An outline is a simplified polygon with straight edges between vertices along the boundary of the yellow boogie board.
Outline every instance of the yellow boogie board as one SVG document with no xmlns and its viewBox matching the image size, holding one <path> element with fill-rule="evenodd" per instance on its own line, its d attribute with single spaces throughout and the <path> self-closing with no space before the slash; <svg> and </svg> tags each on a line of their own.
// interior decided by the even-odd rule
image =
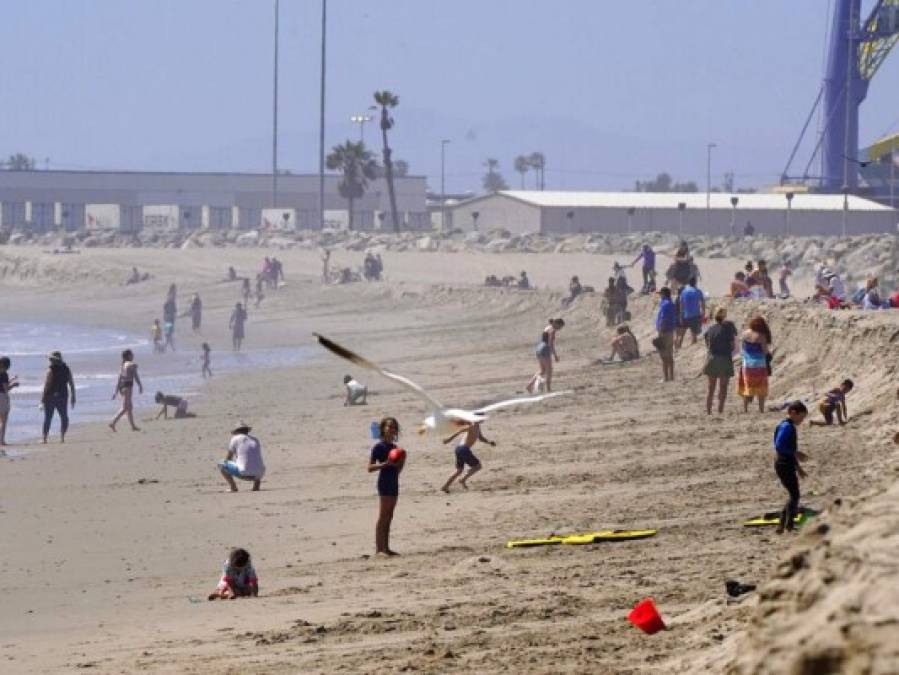
<svg viewBox="0 0 899 675">
<path fill-rule="evenodd" d="M 746 521 L 742 524 L 746 527 L 775 526 L 780 524 L 781 515 L 780 511 L 766 513 L 761 516 Z M 794 526 L 801 526 L 809 519 L 814 516 L 818 515 L 819 512 L 810 508 L 804 508 L 793 518 Z"/>
<path fill-rule="evenodd" d="M 587 533 L 567 535 L 555 535 L 545 538 L 507 541 L 506 548 L 519 548 L 565 544 L 589 544 L 607 541 L 620 541 L 647 538 L 655 535 L 658 530 L 650 529 L 643 530 L 606 530 Z"/>
<path fill-rule="evenodd" d="M 591 544 L 611 541 L 621 541 L 643 539 L 657 535 L 657 530 L 653 529 L 644 529 L 642 530 L 607 530 L 577 535 L 571 535 L 566 537 L 562 540 L 562 544 L 577 545 Z"/>
</svg>

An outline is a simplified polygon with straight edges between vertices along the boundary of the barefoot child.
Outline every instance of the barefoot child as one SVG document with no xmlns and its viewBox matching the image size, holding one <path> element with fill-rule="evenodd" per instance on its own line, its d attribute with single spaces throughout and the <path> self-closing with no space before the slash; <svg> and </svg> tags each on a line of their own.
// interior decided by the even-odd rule
<svg viewBox="0 0 899 675">
<path fill-rule="evenodd" d="M 799 477 L 805 478 L 806 474 L 799 462 L 809 459 L 806 454 L 798 450 L 798 437 L 796 427 L 802 423 L 808 412 L 806 407 L 801 401 L 795 401 L 787 408 L 787 417 L 777 426 L 774 437 L 774 443 L 776 454 L 775 471 L 782 484 L 787 491 L 789 496 L 777 527 L 777 533 L 782 534 L 785 528 L 789 531 L 794 530 L 794 519 L 798 512 L 800 499 L 799 482 Z"/>
<path fill-rule="evenodd" d="M 469 465 L 469 470 L 459 483 L 467 490 L 467 481 L 482 468 L 482 464 L 472 451 L 472 447 L 478 440 L 495 447 L 496 443 L 487 439 L 481 434 L 480 423 L 476 423 L 465 429 L 461 430 L 455 434 L 444 440 L 444 444 L 448 444 L 461 434 L 466 433 L 465 440 L 455 448 L 456 460 L 456 472 L 452 474 L 440 490 L 448 493 L 450 485 L 463 473 L 465 466 Z"/>
<path fill-rule="evenodd" d="M 350 375 L 345 375 L 343 380 L 346 390 L 346 398 L 343 406 L 360 405 L 366 405 L 367 393 L 367 387 L 361 384 Z"/>
<path fill-rule="evenodd" d="M 824 421 L 811 420 L 809 425 L 825 426 L 829 426 L 833 424 L 834 413 L 836 413 L 838 422 L 841 426 L 846 424 L 848 420 L 848 413 L 845 398 L 848 393 L 854 388 L 854 382 L 850 379 L 845 379 L 840 386 L 829 391 L 825 394 L 825 398 L 820 402 L 818 408 L 824 417 Z"/>
<path fill-rule="evenodd" d="M 175 419 L 180 419 L 188 417 L 194 417 L 193 413 L 188 413 L 188 401 L 184 398 L 172 395 L 166 395 L 162 392 L 158 391 L 155 396 L 155 402 L 161 405 L 162 407 L 156 417 L 157 421 L 161 416 L 168 420 L 168 407 L 173 407 L 175 411 L 173 415 Z"/>
<path fill-rule="evenodd" d="M 401 429 L 395 417 L 384 417 L 378 426 L 379 440 L 371 449 L 367 469 L 369 473 L 378 472 L 377 487 L 379 498 L 379 509 L 375 533 L 376 555 L 385 556 L 399 555 L 390 548 L 390 531 L 399 493 L 399 476 L 403 469 L 405 460 L 403 457 L 397 461 L 391 459 L 390 452 L 397 447 L 396 443 Z"/>
<path fill-rule="evenodd" d="M 232 550 L 224 564 L 223 574 L 214 592 L 208 596 L 208 600 L 225 599 L 235 599 L 239 597 L 258 597 L 258 579 L 251 562 L 251 556 L 245 549 L 237 548 Z"/>
<path fill-rule="evenodd" d="M 201 347 L 203 352 L 201 356 L 202 364 L 202 375 L 204 379 L 207 377 L 212 377 L 213 374 L 210 367 L 211 361 L 210 357 L 211 355 L 211 349 L 208 343 L 204 342 Z"/>
<path fill-rule="evenodd" d="M 156 318 L 151 328 L 151 336 L 153 341 L 154 349 L 153 348 L 154 353 L 163 353 L 163 334 L 159 319 Z"/>
</svg>

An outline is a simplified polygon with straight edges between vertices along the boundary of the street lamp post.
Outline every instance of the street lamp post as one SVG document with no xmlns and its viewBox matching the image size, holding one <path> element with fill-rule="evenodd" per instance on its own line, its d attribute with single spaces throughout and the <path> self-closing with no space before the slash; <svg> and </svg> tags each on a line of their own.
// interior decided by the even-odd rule
<svg viewBox="0 0 899 675">
<path fill-rule="evenodd" d="M 711 159 L 712 149 L 718 146 L 714 143 L 707 143 L 707 193 L 706 198 L 707 226 L 707 230 L 710 234 L 711 226 L 710 194 L 711 192 Z"/>
<path fill-rule="evenodd" d="M 277 208 L 278 192 L 278 66 L 279 56 L 278 52 L 279 44 L 279 0 L 275 0 L 274 11 L 274 47 L 273 70 L 273 123 L 272 146 L 272 207 Z"/>
<path fill-rule="evenodd" d="M 478 219 L 480 215 L 481 214 L 477 211 L 473 211 L 471 215 L 473 224 L 473 229 L 476 233 L 478 230 Z"/>
<path fill-rule="evenodd" d="M 731 232 L 731 236 L 735 236 L 735 229 L 736 211 L 739 200 L 738 196 L 733 196 L 729 199 L 732 206 L 732 214 L 730 228 Z"/>
<path fill-rule="evenodd" d="M 574 211 L 569 210 L 566 214 L 566 216 L 568 223 L 568 232 L 573 233 L 573 227 Z"/>
<path fill-rule="evenodd" d="M 445 183 L 445 155 L 446 145 L 450 143 L 450 139 L 442 139 L 441 142 L 441 232 L 446 232 L 445 211 L 446 198 Z"/>
<path fill-rule="evenodd" d="M 634 214 L 636 210 L 634 207 L 630 207 L 627 209 L 628 223 L 627 228 L 628 234 L 632 234 L 632 219 Z"/>
<path fill-rule="evenodd" d="M 684 225 L 684 213 L 686 209 L 686 202 L 679 202 L 677 207 L 679 212 L 679 235 L 683 235 Z"/>
<path fill-rule="evenodd" d="M 364 143 L 364 128 L 365 124 L 373 119 L 373 116 L 365 113 L 361 113 L 350 116 L 350 120 L 351 122 L 359 124 L 360 130 L 360 142 Z"/>
<path fill-rule="evenodd" d="M 842 232 L 842 237 L 846 238 L 847 234 L 848 203 L 849 188 L 847 184 L 844 184 L 842 188 L 843 198 Z"/>
<path fill-rule="evenodd" d="M 787 202 L 786 216 L 785 223 L 785 236 L 789 235 L 790 231 L 791 219 L 791 204 L 795 195 L 792 191 L 785 193 L 785 197 Z"/>
</svg>

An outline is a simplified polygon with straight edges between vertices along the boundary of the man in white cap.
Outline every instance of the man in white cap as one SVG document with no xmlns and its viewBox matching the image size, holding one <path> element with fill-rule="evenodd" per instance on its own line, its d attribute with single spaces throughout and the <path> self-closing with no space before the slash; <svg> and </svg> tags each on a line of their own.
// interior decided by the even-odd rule
<svg viewBox="0 0 899 675">
<path fill-rule="evenodd" d="M 237 492 L 238 488 L 234 478 L 253 482 L 253 491 L 258 491 L 265 471 L 261 450 L 261 444 L 257 438 L 250 435 L 251 427 L 241 422 L 232 432 L 232 436 L 226 456 L 224 461 L 218 464 L 221 473 L 230 487 L 230 492 Z"/>
</svg>

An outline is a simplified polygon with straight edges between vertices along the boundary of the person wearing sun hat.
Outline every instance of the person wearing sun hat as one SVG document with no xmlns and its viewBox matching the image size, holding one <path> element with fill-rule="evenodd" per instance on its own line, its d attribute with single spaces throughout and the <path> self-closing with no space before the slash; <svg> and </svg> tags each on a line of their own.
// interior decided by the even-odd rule
<svg viewBox="0 0 899 675">
<path fill-rule="evenodd" d="M 238 488 L 234 478 L 253 482 L 253 491 L 258 491 L 266 469 L 262 458 L 261 443 L 255 436 L 250 435 L 251 427 L 243 422 L 239 422 L 237 426 L 231 431 L 232 437 L 224 461 L 218 464 L 219 470 L 229 486 L 231 492 L 237 492 Z"/>
<path fill-rule="evenodd" d="M 71 405 L 74 410 L 76 402 L 76 391 L 71 371 L 68 365 L 63 361 L 62 354 L 58 351 L 53 351 L 48 355 L 49 365 L 44 384 L 41 400 L 44 412 L 43 433 L 43 443 L 46 443 L 54 413 L 58 412 L 60 419 L 61 442 L 64 442 L 69 423 L 68 416 L 69 393 L 71 393 Z"/>
</svg>

